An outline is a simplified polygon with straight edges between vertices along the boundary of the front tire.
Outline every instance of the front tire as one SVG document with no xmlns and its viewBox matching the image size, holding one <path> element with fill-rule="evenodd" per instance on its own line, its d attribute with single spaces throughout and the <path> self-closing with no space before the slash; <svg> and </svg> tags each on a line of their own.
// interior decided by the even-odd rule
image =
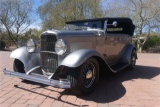
<svg viewBox="0 0 160 107">
<path fill-rule="evenodd" d="M 81 95 L 85 95 L 90 93 L 94 90 L 99 79 L 99 66 L 97 61 L 95 61 L 97 60 L 93 58 L 89 58 L 88 60 L 84 62 L 85 63 L 80 66 L 81 67 L 76 68 L 76 70 L 73 69 L 68 71 L 68 75 L 67 77 L 68 79 L 71 83 L 71 91 L 76 94 Z"/>
<path fill-rule="evenodd" d="M 13 68 L 14 72 L 25 73 L 24 66 L 24 65 L 20 60 L 16 59 L 15 59 L 13 64 Z M 22 82 L 28 82 L 30 81 L 26 80 L 22 79 Z"/>
<path fill-rule="evenodd" d="M 24 65 L 20 60 L 16 59 L 15 58 L 13 65 L 13 69 L 15 72 L 24 73 L 25 73 L 24 66 Z"/>
</svg>

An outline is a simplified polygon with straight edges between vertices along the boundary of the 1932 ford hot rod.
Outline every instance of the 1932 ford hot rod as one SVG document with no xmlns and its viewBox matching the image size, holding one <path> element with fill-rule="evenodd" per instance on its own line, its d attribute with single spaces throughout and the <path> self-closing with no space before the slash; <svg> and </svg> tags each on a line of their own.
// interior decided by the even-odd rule
<svg viewBox="0 0 160 107">
<path fill-rule="evenodd" d="M 73 21 L 66 22 L 65 30 L 48 30 L 41 34 L 41 39 L 40 48 L 37 48 L 36 42 L 32 39 L 28 40 L 26 47 L 21 47 L 13 51 L 10 56 L 11 58 L 15 58 L 13 66 L 14 68 L 14 72 L 4 69 L 4 73 L 9 75 L 16 76 L 22 79 L 27 80 L 33 81 L 52 86 L 62 88 L 68 88 L 76 94 L 83 94 L 81 95 L 87 94 L 93 91 L 97 83 L 99 78 L 99 74 L 100 74 L 102 70 L 109 70 L 114 73 L 115 73 L 127 67 L 133 69 L 135 65 L 137 57 L 136 49 L 132 42 L 132 36 L 134 32 L 135 27 L 131 19 L 127 18 L 100 18 L 96 19 L 92 19 Z"/>
</svg>

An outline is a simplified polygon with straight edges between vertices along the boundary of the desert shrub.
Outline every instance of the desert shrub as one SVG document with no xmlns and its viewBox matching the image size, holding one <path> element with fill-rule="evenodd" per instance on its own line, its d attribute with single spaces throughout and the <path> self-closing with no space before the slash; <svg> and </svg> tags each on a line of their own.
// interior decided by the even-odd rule
<svg viewBox="0 0 160 107">
<path fill-rule="evenodd" d="M 158 36 L 152 36 L 148 37 L 146 42 L 145 43 L 143 47 L 143 50 L 147 50 L 151 47 L 158 46 L 160 46 L 160 37 Z"/>
</svg>

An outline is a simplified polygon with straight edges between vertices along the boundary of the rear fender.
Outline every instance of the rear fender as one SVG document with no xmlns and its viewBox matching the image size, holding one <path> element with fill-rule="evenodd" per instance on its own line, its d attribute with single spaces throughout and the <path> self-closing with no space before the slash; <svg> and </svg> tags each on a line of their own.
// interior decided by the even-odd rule
<svg viewBox="0 0 160 107">
<path fill-rule="evenodd" d="M 132 50 L 135 49 L 136 50 L 135 46 L 132 44 L 128 44 L 122 54 L 121 61 L 122 63 L 126 63 L 130 64 L 131 62 L 130 57 L 131 59 Z M 137 59 L 137 55 L 136 53 L 136 57 Z"/>
<path fill-rule="evenodd" d="M 37 66 L 40 66 L 41 65 L 40 60 L 40 53 L 38 48 L 35 53 L 29 53 L 26 49 L 26 47 L 21 47 L 15 50 L 11 53 L 10 57 L 13 58 L 20 60 L 24 65 L 25 69 L 26 72 L 33 68 Z"/>
</svg>

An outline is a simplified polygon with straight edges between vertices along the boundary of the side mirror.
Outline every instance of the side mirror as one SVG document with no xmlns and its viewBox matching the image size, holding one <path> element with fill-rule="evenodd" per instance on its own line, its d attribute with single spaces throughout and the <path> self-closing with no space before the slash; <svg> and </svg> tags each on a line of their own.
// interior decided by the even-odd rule
<svg viewBox="0 0 160 107">
<path fill-rule="evenodd" d="M 111 24 L 115 27 L 118 25 L 117 21 L 115 21 Z"/>
<path fill-rule="evenodd" d="M 112 26 L 117 27 L 118 24 L 117 21 L 113 21 L 113 23 L 111 24 L 107 24 L 107 26 Z M 106 22 L 105 21 L 105 23 L 106 23 Z"/>
</svg>

